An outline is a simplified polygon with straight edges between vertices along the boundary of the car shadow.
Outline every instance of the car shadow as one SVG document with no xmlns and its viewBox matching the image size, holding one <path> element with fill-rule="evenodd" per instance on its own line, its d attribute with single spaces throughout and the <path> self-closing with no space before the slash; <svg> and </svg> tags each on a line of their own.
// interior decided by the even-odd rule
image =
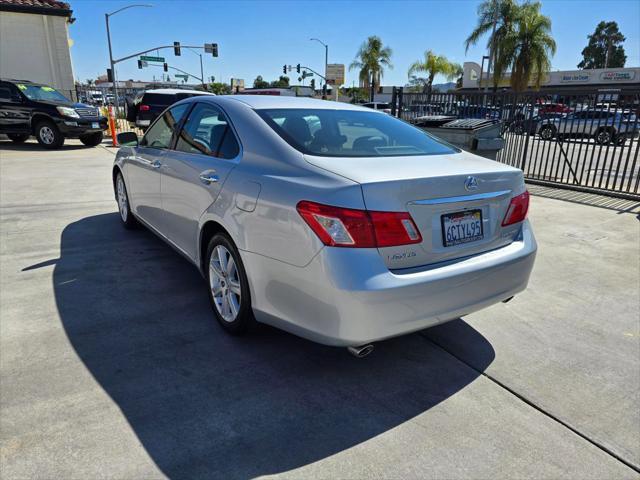
<svg viewBox="0 0 640 480">
<path fill-rule="evenodd" d="M 9 140 L 0 140 L 0 150 L 9 151 L 25 151 L 23 152 L 41 151 L 45 152 L 50 151 L 71 150 L 88 149 L 95 148 L 93 147 L 87 146 L 80 144 L 75 145 L 66 143 L 58 149 L 54 150 L 47 150 L 34 140 L 29 140 L 26 142 L 21 144 L 17 144 Z"/>
<path fill-rule="evenodd" d="M 350 356 L 345 349 L 322 346 L 266 326 L 257 327 L 250 335 L 240 338 L 226 335 L 214 321 L 205 291 L 205 285 L 196 269 L 144 228 L 128 232 L 120 226 L 117 213 L 90 216 L 67 226 L 62 233 L 60 258 L 24 267 L 30 270 L 54 263 L 53 284 L 59 316 L 67 335 L 79 358 L 122 412 L 145 449 L 162 472 L 170 478 L 247 478 L 287 471 L 326 458 L 383 433 L 430 409 L 473 382 L 493 360 L 496 353 L 484 337 L 460 319 L 436 328 L 453 330 L 469 347 L 476 370 L 469 368 L 419 333 L 379 343 L 374 354 L 362 360 Z"/>
</svg>

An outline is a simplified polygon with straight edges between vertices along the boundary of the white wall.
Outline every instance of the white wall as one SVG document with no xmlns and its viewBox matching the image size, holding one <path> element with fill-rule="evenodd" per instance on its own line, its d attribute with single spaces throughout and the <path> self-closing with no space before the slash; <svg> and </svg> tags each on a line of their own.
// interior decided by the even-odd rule
<svg viewBox="0 0 640 480">
<path fill-rule="evenodd" d="M 66 17 L 0 11 L 0 77 L 21 79 L 48 84 L 66 93 L 74 89 L 74 79 L 71 58 L 69 48 L 68 25 Z"/>
</svg>

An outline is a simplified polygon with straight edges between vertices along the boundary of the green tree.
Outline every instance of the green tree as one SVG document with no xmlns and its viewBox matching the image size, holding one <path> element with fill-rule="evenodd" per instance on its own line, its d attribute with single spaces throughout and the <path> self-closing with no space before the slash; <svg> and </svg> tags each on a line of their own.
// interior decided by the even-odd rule
<svg viewBox="0 0 640 480">
<path fill-rule="evenodd" d="M 265 81 L 261 75 L 258 75 L 254 81 L 253 84 L 253 88 L 268 88 L 269 86 L 269 82 Z"/>
<path fill-rule="evenodd" d="M 421 93 L 427 91 L 427 77 L 420 77 L 416 75 L 409 75 L 409 80 L 407 86 L 409 92 L 417 93 Z"/>
<path fill-rule="evenodd" d="M 478 15 L 478 22 L 475 28 L 465 41 L 465 52 L 467 52 L 470 46 L 474 45 L 484 36 L 490 32 L 487 44 L 487 48 L 489 51 L 489 63 L 487 69 L 493 72 L 493 86 L 495 91 L 500 81 L 504 76 L 505 71 L 497 67 L 505 64 L 500 58 L 504 39 L 513 32 L 514 25 L 519 13 L 520 8 L 514 0 L 485 0 L 479 6 L 477 11 Z"/>
<path fill-rule="evenodd" d="M 375 86 L 379 85 L 384 73 L 384 68 L 394 68 L 391 62 L 392 50 L 388 47 L 384 46 L 379 36 L 370 36 L 360 47 L 353 62 L 349 65 L 349 70 L 353 70 L 357 69 L 359 73 L 360 86 L 371 90 L 371 101 L 375 90 Z"/>
<path fill-rule="evenodd" d="M 368 89 L 357 87 L 351 87 L 344 90 L 347 96 L 351 97 L 351 103 L 359 103 L 364 102 L 368 99 L 369 93 Z"/>
<path fill-rule="evenodd" d="M 232 93 L 230 85 L 220 82 L 213 82 L 215 83 L 210 83 L 208 86 L 208 91 L 209 91 L 216 94 L 217 95 L 226 95 Z"/>
<path fill-rule="evenodd" d="M 413 78 L 417 84 L 422 84 L 423 89 L 423 93 L 431 94 L 434 78 L 438 75 L 444 75 L 449 81 L 458 77 L 462 68 L 460 65 L 449 61 L 445 56 L 437 55 L 429 49 L 424 54 L 424 59 L 416 61 L 409 67 L 408 74 L 409 78 Z M 421 79 L 414 74 L 421 72 L 427 73 L 426 79 Z"/>
<path fill-rule="evenodd" d="M 626 60 L 625 50 L 622 44 L 626 39 L 619 30 L 617 23 L 615 21 L 607 22 L 601 21 L 596 27 L 594 33 L 588 36 L 588 44 L 582 51 L 583 60 L 576 67 L 583 69 L 614 68 L 624 67 Z"/>
<path fill-rule="evenodd" d="M 511 72 L 510 83 L 513 90 L 517 92 L 524 91 L 532 81 L 536 89 L 539 89 L 542 82 L 551 68 L 551 57 L 556 53 L 556 44 L 551 35 L 551 20 L 540 12 L 541 5 L 539 2 L 523 4 L 519 9 L 513 28 L 501 41 L 495 70 L 503 72 L 510 68 Z"/>
<path fill-rule="evenodd" d="M 276 88 L 288 88 L 290 85 L 290 81 L 289 77 L 281 75 L 278 80 L 271 82 L 270 86 Z"/>
</svg>

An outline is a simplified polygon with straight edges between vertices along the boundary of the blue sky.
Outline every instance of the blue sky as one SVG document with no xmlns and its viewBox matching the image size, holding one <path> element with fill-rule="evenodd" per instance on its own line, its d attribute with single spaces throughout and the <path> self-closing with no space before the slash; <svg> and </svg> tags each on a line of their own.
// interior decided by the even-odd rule
<svg viewBox="0 0 640 480">
<path fill-rule="evenodd" d="M 188 1 L 150 0 L 118 1 L 68 0 L 71 4 L 76 21 L 70 28 L 70 35 L 74 42 L 72 54 L 76 78 L 82 81 L 104 74 L 108 61 L 104 14 L 133 3 L 152 3 L 154 8 L 132 8 L 111 18 L 112 42 L 116 59 L 158 45 L 171 44 L 175 41 L 196 45 L 212 42 L 219 43 L 219 58 L 204 57 L 205 76 L 215 75 L 217 81 L 228 82 L 231 77 L 244 79 L 249 85 L 258 74 L 269 80 L 276 79 L 282 72 L 282 65 L 302 63 L 321 72 L 324 62 L 324 49 L 319 43 L 308 41 L 312 37 L 319 38 L 329 45 L 329 63 L 350 63 L 362 42 L 370 35 L 378 35 L 393 51 L 393 69 L 386 72 L 383 83 L 389 86 L 406 84 L 408 66 L 423 55 L 424 50 L 431 49 L 457 62 L 479 61 L 484 53 L 484 42 L 465 54 L 463 41 L 475 25 L 478 0 L 429 1 L 337 1 L 333 0 L 297 1 L 219 1 L 197 0 Z M 554 70 L 574 69 L 581 58 L 580 53 L 586 44 L 588 35 L 600 20 L 615 20 L 626 37 L 627 66 L 640 66 L 640 2 L 636 0 L 545 0 L 541 10 L 553 20 L 553 34 L 559 48 L 552 62 Z M 154 73 L 159 76 L 163 70 L 157 66 L 138 71 L 136 60 L 130 60 L 117 66 L 118 79 L 151 80 Z M 181 57 L 174 57 L 172 50 L 161 51 L 171 65 L 199 75 L 199 58 L 194 54 L 184 50 Z M 347 85 L 357 80 L 357 72 L 347 72 Z"/>
</svg>

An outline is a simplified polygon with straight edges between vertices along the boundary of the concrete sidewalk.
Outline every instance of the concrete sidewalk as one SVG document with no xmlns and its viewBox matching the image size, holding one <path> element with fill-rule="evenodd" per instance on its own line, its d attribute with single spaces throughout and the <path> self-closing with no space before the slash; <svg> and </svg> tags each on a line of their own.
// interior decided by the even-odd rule
<svg viewBox="0 0 640 480">
<path fill-rule="evenodd" d="M 372 356 L 358 361 L 341 349 L 326 348 L 264 326 L 246 338 L 227 337 L 212 319 L 203 283 L 195 269 L 146 230 L 126 231 L 120 227 L 109 177 L 114 149 L 81 147 L 71 140 L 62 151 L 47 152 L 29 144 L 20 148 L 0 142 L 0 471 L 2 478 L 250 478 L 266 475 L 297 478 L 640 478 L 640 221 L 640 205 L 534 187 L 530 215 L 540 246 L 530 288 L 512 301 L 420 333 L 380 343 Z"/>
</svg>

